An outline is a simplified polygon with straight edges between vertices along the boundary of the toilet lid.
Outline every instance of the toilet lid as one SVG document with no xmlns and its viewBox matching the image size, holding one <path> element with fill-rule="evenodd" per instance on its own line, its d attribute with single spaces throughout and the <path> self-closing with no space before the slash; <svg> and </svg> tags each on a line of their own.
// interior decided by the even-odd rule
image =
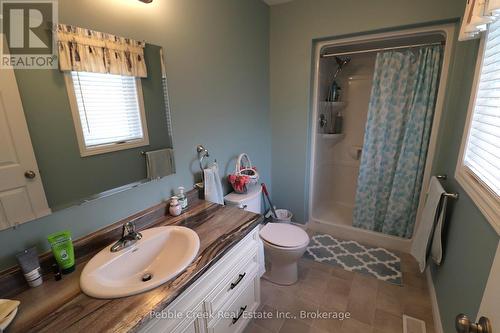
<svg viewBox="0 0 500 333">
<path fill-rule="evenodd" d="M 280 247 L 297 247 L 302 246 L 309 243 L 309 236 L 304 230 L 299 227 L 290 224 L 282 223 L 269 223 L 263 227 L 260 232 L 260 237 L 267 242 Z"/>
</svg>

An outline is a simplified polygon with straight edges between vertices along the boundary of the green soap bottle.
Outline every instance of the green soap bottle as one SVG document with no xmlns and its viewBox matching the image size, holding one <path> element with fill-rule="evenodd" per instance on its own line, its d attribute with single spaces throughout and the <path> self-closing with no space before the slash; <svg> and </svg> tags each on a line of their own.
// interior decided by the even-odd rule
<svg viewBox="0 0 500 333">
<path fill-rule="evenodd" d="M 48 240 L 51 246 L 52 251 L 57 263 L 61 269 L 63 274 L 67 274 L 73 272 L 75 269 L 75 263 L 74 250 L 71 237 L 71 233 L 68 231 L 63 231 L 52 234 L 48 236 Z"/>
</svg>

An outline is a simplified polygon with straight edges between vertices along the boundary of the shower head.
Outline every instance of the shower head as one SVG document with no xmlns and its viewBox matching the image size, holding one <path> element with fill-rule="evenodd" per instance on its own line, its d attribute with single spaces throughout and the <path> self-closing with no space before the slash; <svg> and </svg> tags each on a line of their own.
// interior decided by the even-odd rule
<svg viewBox="0 0 500 333">
<path fill-rule="evenodd" d="M 351 58 L 349 57 L 340 57 L 336 56 L 335 59 L 339 68 L 341 68 L 345 65 L 349 63 L 351 60 Z"/>
<path fill-rule="evenodd" d="M 334 75 L 333 76 L 333 80 L 331 81 L 335 81 L 338 75 L 342 70 L 343 67 L 351 61 L 351 57 L 343 57 L 335 56 L 335 59 L 337 63 L 338 67 Z"/>
</svg>

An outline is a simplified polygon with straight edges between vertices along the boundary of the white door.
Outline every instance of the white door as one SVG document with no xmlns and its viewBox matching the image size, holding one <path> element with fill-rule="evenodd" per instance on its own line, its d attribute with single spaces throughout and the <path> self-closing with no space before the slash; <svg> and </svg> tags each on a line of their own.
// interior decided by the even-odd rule
<svg viewBox="0 0 500 333">
<path fill-rule="evenodd" d="M 489 318 L 492 325 L 493 332 L 500 332 L 500 243 L 499 243 L 493 264 L 490 273 L 489 277 L 483 296 L 477 319 L 478 319 L 482 316 Z"/>
<path fill-rule="evenodd" d="M 16 80 L 13 69 L 0 69 L 0 230 L 46 215 L 50 213 L 32 146 Z"/>
</svg>

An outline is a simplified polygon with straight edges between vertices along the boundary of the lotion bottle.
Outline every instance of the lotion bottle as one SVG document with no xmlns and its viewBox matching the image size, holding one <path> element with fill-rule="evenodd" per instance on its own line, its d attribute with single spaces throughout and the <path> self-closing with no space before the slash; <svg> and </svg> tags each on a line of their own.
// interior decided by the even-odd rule
<svg viewBox="0 0 500 333">
<path fill-rule="evenodd" d="M 179 193 L 177 194 L 178 200 L 181 205 L 182 210 L 184 210 L 187 208 L 188 204 L 188 200 L 186 195 L 185 194 L 185 188 L 181 186 L 181 187 L 178 188 Z"/>
<path fill-rule="evenodd" d="M 170 198 L 169 211 L 170 215 L 174 216 L 178 216 L 181 214 L 182 210 L 181 204 L 179 202 L 177 196 L 174 196 Z"/>
</svg>

